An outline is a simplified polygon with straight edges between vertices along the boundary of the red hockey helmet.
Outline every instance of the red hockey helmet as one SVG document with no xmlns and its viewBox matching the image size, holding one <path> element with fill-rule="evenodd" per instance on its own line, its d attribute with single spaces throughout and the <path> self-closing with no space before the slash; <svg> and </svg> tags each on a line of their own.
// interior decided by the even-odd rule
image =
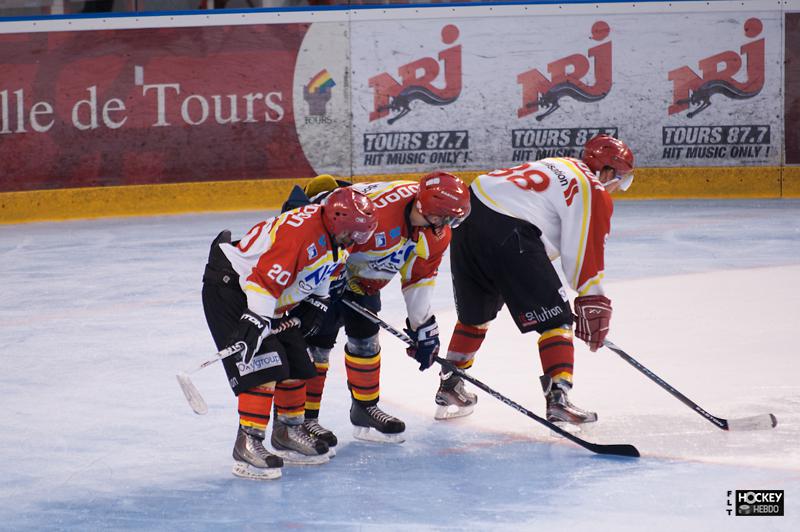
<svg viewBox="0 0 800 532">
<path fill-rule="evenodd" d="M 416 207 L 424 217 L 437 216 L 443 219 L 442 225 L 458 226 L 470 213 L 470 194 L 467 186 L 458 177 L 445 172 L 437 171 L 426 175 L 420 181 L 419 189 L 416 200 Z"/>
<path fill-rule="evenodd" d="M 606 134 L 600 134 L 588 140 L 584 146 L 583 162 L 596 174 L 606 167 L 612 167 L 616 174 L 614 179 L 620 181 L 620 187 L 623 191 L 629 188 L 633 180 L 634 156 L 630 148 L 622 141 Z"/>
<path fill-rule="evenodd" d="M 349 234 L 350 238 L 359 245 L 367 242 L 377 228 L 378 222 L 375 206 L 371 199 L 365 195 L 348 187 L 342 187 L 331 192 L 323 202 L 323 223 L 330 234 L 337 236 L 344 234 Z"/>
</svg>

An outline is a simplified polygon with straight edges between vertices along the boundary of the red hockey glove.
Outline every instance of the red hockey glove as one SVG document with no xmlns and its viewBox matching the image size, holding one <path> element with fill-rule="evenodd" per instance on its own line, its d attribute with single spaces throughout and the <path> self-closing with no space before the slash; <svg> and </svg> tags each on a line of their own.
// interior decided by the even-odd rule
<svg viewBox="0 0 800 532">
<path fill-rule="evenodd" d="M 380 290 L 389 282 L 382 279 L 374 279 L 362 278 L 350 278 L 348 281 L 348 289 L 353 292 L 360 295 L 374 295 L 380 292 Z"/>
<path fill-rule="evenodd" d="M 603 295 L 596 295 L 594 296 L 581 296 L 576 298 L 574 302 L 575 310 L 577 321 L 575 335 L 588 344 L 590 351 L 594 352 L 602 346 L 609 329 L 609 325 L 612 313 L 611 301 Z"/>
</svg>

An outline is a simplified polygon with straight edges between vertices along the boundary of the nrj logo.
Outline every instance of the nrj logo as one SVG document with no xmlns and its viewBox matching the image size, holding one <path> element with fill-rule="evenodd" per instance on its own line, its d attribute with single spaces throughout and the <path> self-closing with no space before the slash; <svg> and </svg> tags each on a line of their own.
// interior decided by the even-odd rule
<svg viewBox="0 0 800 532">
<path fill-rule="evenodd" d="M 460 95 L 462 85 L 461 52 L 461 45 L 455 45 L 438 52 L 438 60 L 432 57 L 424 57 L 398 67 L 399 82 L 388 73 L 381 73 L 369 79 L 369 86 L 374 90 L 374 107 L 369 116 L 370 122 L 395 113 L 387 122 L 391 125 L 411 111 L 411 103 L 416 100 L 430 105 L 443 106 L 453 103 Z M 459 29 L 454 25 L 448 24 L 441 31 L 442 42 L 447 45 L 453 44 L 459 38 Z M 444 85 L 441 89 L 433 85 L 440 73 L 440 61 L 444 71 Z"/>
<path fill-rule="evenodd" d="M 331 90 L 336 84 L 326 69 L 324 69 L 312 77 L 308 84 L 303 87 L 303 93 L 304 99 L 309 105 L 309 114 L 315 116 L 325 116 L 327 103 L 331 98 L 332 94 Z"/>
<path fill-rule="evenodd" d="M 731 50 L 722 52 L 700 60 L 698 64 L 701 76 L 686 65 L 669 72 L 668 79 L 673 82 L 673 104 L 668 107 L 668 115 L 681 112 L 691 107 L 686 116 L 691 118 L 711 106 L 711 96 L 718 94 L 731 99 L 743 100 L 756 96 L 763 89 L 765 74 L 765 39 L 763 38 L 748 42 L 740 47 L 740 53 Z M 752 40 L 762 33 L 763 23 L 758 18 L 750 18 L 744 24 L 744 35 Z M 733 77 L 741 71 L 743 55 L 746 59 L 746 77 L 744 81 L 738 81 Z"/>
<path fill-rule="evenodd" d="M 535 119 L 540 121 L 557 110 L 560 106 L 559 99 L 570 98 L 582 102 L 595 102 L 603 99 L 610 92 L 612 85 L 612 43 L 609 41 L 590 48 L 586 55 L 573 54 L 549 63 L 547 67 L 549 78 L 536 68 L 517 75 L 517 81 L 522 87 L 522 106 L 517 110 L 518 118 L 542 111 Z M 610 27 L 605 21 L 596 21 L 591 28 L 591 39 L 599 42 L 605 40 L 610 35 Z M 594 62 L 594 84 L 590 85 L 584 82 L 590 71 L 590 57 Z"/>
</svg>

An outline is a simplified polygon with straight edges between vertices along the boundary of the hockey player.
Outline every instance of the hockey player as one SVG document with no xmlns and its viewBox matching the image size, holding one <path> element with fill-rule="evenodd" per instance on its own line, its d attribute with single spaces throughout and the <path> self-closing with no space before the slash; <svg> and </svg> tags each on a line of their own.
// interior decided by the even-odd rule
<svg viewBox="0 0 800 532">
<path fill-rule="evenodd" d="M 367 196 L 348 188 L 340 188 L 333 193 L 320 205 L 309 205 L 289 211 L 255 225 L 239 242 L 231 242 L 231 233 L 225 230 L 213 241 L 203 280 L 203 305 L 208 325 L 218 349 L 228 346 L 240 347 L 240 353 L 222 360 L 230 385 L 238 399 L 239 427 L 233 451 L 234 475 L 247 478 L 268 479 L 280 477 L 284 458 L 294 462 L 315 464 L 327 462 L 328 445 L 310 434 L 302 425 L 306 398 L 304 380 L 313 377 L 316 372 L 303 336 L 314 332 L 328 308 L 328 293 L 331 273 L 346 260 L 347 247 L 368 241 L 377 225 L 374 204 Z M 271 443 L 277 456 L 264 449 L 265 431 L 270 418 L 274 395 L 277 416 L 272 430 Z M 300 328 L 291 328 L 270 336 L 271 331 L 288 319 L 287 313 L 300 319 Z"/>
<path fill-rule="evenodd" d="M 443 172 L 434 172 L 423 177 L 419 183 L 400 181 L 353 185 L 375 201 L 378 226 L 373 236 L 368 242 L 354 246 L 346 264 L 346 286 L 341 297 L 350 299 L 376 312 L 381 308 L 380 291 L 399 271 L 407 315 L 407 333 L 417 341 L 417 347 L 406 352 L 420 364 L 420 371 L 429 368 L 439 350 L 438 328 L 431 307 L 431 298 L 441 259 L 450 242 L 451 230 L 467 217 L 470 209 L 468 188 L 458 177 Z M 339 329 L 344 325 L 347 340 L 345 348 L 345 364 L 351 397 L 350 420 L 354 427 L 354 437 L 366 441 L 400 443 L 404 441 L 405 422 L 379 409 L 381 351 L 377 326 L 335 298 L 319 332 L 307 339 L 318 370 L 317 377 L 308 382 L 308 401 L 306 405 L 306 425 L 309 431 L 334 446 L 337 441 L 335 435 L 319 424 L 318 418 L 330 353 L 334 345 Z M 337 183 L 328 176 L 321 176 L 305 189 L 309 195 L 335 187 Z M 327 177 L 329 185 L 320 183 Z"/>
<path fill-rule="evenodd" d="M 626 143 L 607 135 L 599 135 L 586 142 L 582 161 L 570 158 L 548 158 L 479 176 L 470 186 L 472 214 L 454 233 L 451 249 L 451 267 L 458 320 L 450 341 L 446 358 L 462 369 L 470 368 L 490 324 L 505 303 L 521 333 L 539 332 L 538 348 L 544 374 L 541 381 L 546 400 L 546 416 L 549 421 L 579 424 L 596 421 L 598 415 L 572 405 L 567 396 L 573 381 L 573 316 L 566 293 L 551 261 L 560 256 L 564 275 L 570 287 L 578 293 L 574 303 L 577 319 L 576 336 L 587 343 L 592 352 L 601 347 L 608 331 L 613 307 L 603 291 L 604 251 L 613 208 L 610 193 L 618 189 L 627 190 L 633 179 L 634 155 Z M 450 372 L 442 372 L 440 387 L 436 394 L 436 420 L 469 415 L 477 401 L 475 394 L 466 391 L 462 379 Z"/>
</svg>

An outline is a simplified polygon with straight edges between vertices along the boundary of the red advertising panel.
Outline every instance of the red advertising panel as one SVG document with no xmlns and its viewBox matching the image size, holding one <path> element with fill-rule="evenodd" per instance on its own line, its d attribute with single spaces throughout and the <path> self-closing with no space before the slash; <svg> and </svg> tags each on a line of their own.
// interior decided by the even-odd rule
<svg viewBox="0 0 800 532">
<path fill-rule="evenodd" d="M 302 152 L 295 127 L 292 83 L 298 51 L 309 24 L 258 25 L 37 33 L 0 35 L 0 191 L 12 191 L 72 187 L 250 179 L 310 175 L 314 172 Z"/>
<path fill-rule="evenodd" d="M 785 74 L 785 155 L 787 164 L 800 164 L 800 13 L 786 13 L 786 20 L 785 35 L 786 43 Z"/>
</svg>

